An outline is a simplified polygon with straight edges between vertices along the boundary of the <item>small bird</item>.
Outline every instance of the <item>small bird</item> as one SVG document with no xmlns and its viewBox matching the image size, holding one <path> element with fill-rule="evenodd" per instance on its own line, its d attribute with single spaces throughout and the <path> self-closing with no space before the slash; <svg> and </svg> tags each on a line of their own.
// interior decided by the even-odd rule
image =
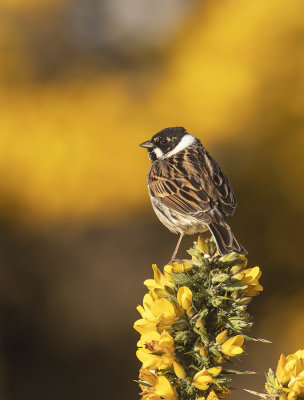
<svg viewBox="0 0 304 400">
<path fill-rule="evenodd" d="M 155 134 L 151 139 L 140 144 L 140 146 L 146 148 L 152 163 L 147 179 L 147 184 L 153 208 L 158 218 L 171 232 L 180 234 L 176 247 L 172 256 L 171 262 L 175 260 L 181 240 L 185 234 L 196 234 L 210 230 L 216 242 L 218 251 L 222 256 L 233 251 L 238 253 L 247 254 L 246 250 L 235 238 L 230 227 L 225 221 L 226 217 L 233 214 L 237 204 L 235 196 L 229 181 L 222 171 L 217 163 L 210 155 L 198 139 L 190 134 L 182 127 L 169 127 Z"/>
</svg>

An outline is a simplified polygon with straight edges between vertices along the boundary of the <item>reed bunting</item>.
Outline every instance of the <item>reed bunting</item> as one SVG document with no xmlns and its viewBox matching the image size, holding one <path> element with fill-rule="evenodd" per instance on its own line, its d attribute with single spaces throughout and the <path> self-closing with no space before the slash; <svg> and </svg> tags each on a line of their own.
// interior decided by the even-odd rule
<svg viewBox="0 0 304 400">
<path fill-rule="evenodd" d="M 154 135 L 151 140 L 143 142 L 140 146 L 146 148 L 152 164 L 148 174 L 147 184 L 153 208 L 160 221 L 173 233 L 179 233 L 180 236 L 171 260 L 176 259 L 177 252 L 182 239 L 185 234 L 195 234 L 210 230 L 216 242 L 218 251 L 222 256 L 233 251 L 238 253 L 247 254 L 243 246 L 237 241 L 224 218 L 233 214 L 237 204 L 233 190 L 227 178 L 223 173 L 216 161 L 212 158 L 198 139 L 191 135 L 182 127 L 171 127 L 162 130 Z"/>
</svg>

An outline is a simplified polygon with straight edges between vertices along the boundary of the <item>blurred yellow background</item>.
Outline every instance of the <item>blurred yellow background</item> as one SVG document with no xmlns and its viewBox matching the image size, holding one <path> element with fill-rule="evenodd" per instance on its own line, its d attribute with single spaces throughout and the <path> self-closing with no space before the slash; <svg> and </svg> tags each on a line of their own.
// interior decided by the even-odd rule
<svg viewBox="0 0 304 400">
<path fill-rule="evenodd" d="M 202 141 L 227 174 L 235 190 L 239 204 L 236 214 L 230 221 L 236 236 L 249 251 L 249 264 L 262 266 L 264 292 L 251 306 L 255 323 L 254 334 L 272 340 L 272 345 L 250 344 L 240 367 L 261 372 L 256 376 L 235 379 L 235 387 L 262 391 L 264 379 L 263 372 L 274 366 L 281 352 L 292 352 L 304 345 L 301 331 L 304 326 L 303 270 L 301 252 L 303 234 L 304 62 L 304 4 L 302 0 L 236 1 L 132 0 L 46 0 L 1 0 L 0 5 L 0 86 L 0 181 L 1 327 L 3 344 L 0 355 L 0 394 L 3 399 L 71 399 L 120 398 L 133 399 L 137 396 L 136 377 L 139 364 L 135 358 L 137 334 L 131 330 L 137 315 L 135 309 L 143 294 L 142 281 L 151 275 L 150 264 L 155 262 L 162 266 L 169 258 L 177 238 L 164 228 L 153 214 L 146 188 L 146 176 L 149 166 L 148 154 L 137 146 L 161 129 L 170 126 L 184 126 Z M 194 238 L 187 237 L 182 246 L 181 257 Z M 239 389 L 238 398 L 251 398 Z"/>
</svg>

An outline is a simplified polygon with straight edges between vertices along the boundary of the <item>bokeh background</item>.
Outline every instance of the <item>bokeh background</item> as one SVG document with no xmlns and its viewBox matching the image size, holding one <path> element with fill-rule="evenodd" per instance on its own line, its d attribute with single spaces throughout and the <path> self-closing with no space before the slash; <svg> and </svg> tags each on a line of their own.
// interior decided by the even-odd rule
<svg viewBox="0 0 304 400">
<path fill-rule="evenodd" d="M 304 109 L 304 2 L 300 0 L 200 0 L 0 0 L 0 7 L 0 300 L 0 400 L 137 399 L 139 393 L 135 382 L 139 365 L 135 357 L 137 334 L 131 327 L 138 315 L 135 309 L 145 291 L 141 281 L 151 276 L 151 264 L 165 265 L 178 239 L 163 227 L 153 214 L 146 189 L 146 176 L 149 166 L 148 154 L 137 145 L 164 127 L 183 126 L 199 137 L 229 177 L 237 195 L 239 207 L 230 222 L 237 237 L 249 251 L 249 266 L 262 266 L 264 291 L 249 307 L 255 322 L 253 334 L 271 340 L 273 344 L 250 344 L 239 368 L 258 371 L 258 375 L 234 379 L 237 399 L 251 399 L 241 388 L 263 391 L 264 371 L 275 366 L 281 352 L 289 353 L 304 347 L 303 239 Z M 179 255 L 184 258 L 194 237 L 186 237 Z"/>
</svg>

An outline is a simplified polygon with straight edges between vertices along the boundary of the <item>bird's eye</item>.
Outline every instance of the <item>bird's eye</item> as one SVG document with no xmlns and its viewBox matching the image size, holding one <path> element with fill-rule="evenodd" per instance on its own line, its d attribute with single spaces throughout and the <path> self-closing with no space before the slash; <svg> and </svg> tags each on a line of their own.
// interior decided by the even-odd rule
<svg viewBox="0 0 304 400">
<path fill-rule="evenodd" d="M 163 145 L 167 143 L 167 139 L 163 138 L 164 139 L 161 139 L 160 143 Z"/>
</svg>

